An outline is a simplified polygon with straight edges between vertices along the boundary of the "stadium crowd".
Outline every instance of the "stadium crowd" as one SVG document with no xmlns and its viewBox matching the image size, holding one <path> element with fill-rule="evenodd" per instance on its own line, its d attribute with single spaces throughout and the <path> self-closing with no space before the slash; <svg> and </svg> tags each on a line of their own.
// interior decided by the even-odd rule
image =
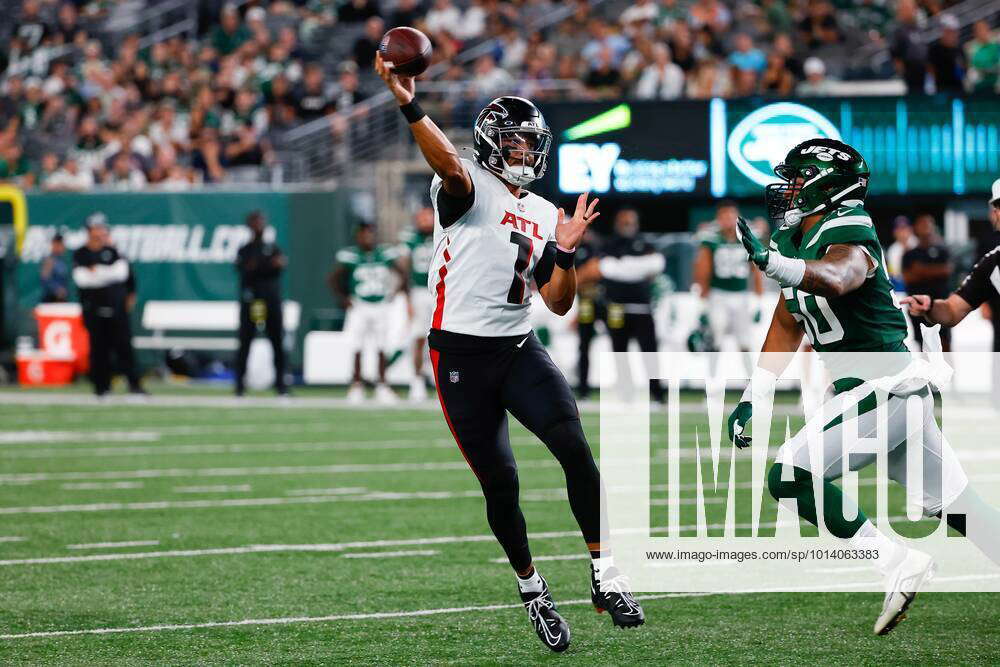
<svg viewBox="0 0 1000 667">
<path fill-rule="evenodd" d="M 910 93 L 997 92 L 1000 51 L 996 32 L 986 20 L 974 24 L 965 43 L 958 20 L 947 11 L 949 0 L 562 0 L 468 0 L 297 0 L 255 1 L 220 6 L 208 0 L 196 4 L 203 19 L 190 36 L 143 35 L 137 19 L 155 3 L 136 0 L 23 0 L 6 9 L 11 19 L 0 32 L 0 179 L 52 190 L 81 190 L 97 184 L 126 191 L 152 186 L 183 191 L 198 184 L 262 179 L 279 160 L 289 129 L 326 116 L 333 136 L 344 135 L 364 110 L 354 105 L 381 90 L 370 69 L 381 37 L 391 27 L 410 24 L 426 32 L 434 41 L 435 79 L 454 84 L 449 93 L 437 93 L 438 106 L 461 114 L 502 91 L 538 98 L 603 99 L 618 98 L 659 99 L 830 94 L 835 79 L 900 77 Z M 854 63 L 852 55 L 880 51 L 889 53 L 880 67 L 873 58 Z M 940 37 L 928 44 L 926 27 L 939 27 Z"/>
</svg>

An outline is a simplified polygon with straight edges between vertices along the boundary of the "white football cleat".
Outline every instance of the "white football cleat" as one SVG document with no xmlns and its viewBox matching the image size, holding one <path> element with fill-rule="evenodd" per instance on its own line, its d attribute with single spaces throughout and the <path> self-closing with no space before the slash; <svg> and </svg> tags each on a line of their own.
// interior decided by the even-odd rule
<svg viewBox="0 0 1000 667">
<path fill-rule="evenodd" d="M 907 610 L 921 588 L 933 577 L 936 567 L 932 557 L 926 553 L 909 548 L 902 561 L 886 574 L 886 593 L 882 610 L 874 626 L 874 634 L 885 635 L 905 619 Z"/>
<path fill-rule="evenodd" d="M 410 402 L 422 402 L 427 400 L 428 393 L 425 382 L 422 376 L 411 379 L 408 398 Z"/>
<path fill-rule="evenodd" d="M 386 384 L 381 384 L 381 383 L 376 386 L 375 393 L 375 400 L 379 403 L 385 405 L 391 405 L 397 403 L 398 398 L 391 388 Z"/>
<path fill-rule="evenodd" d="M 355 383 L 350 386 L 347 395 L 347 400 L 350 404 L 357 405 L 363 403 L 365 399 L 364 387 L 359 383 Z"/>
</svg>

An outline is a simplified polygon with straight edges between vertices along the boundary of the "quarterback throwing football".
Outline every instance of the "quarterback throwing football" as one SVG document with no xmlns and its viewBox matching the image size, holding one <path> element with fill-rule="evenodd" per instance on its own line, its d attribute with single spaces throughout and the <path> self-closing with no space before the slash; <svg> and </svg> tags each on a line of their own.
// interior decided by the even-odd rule
<svg viewBox="0 0 1000 667">
<path fill-rule="evenodd" d="M 399 103 L 422 154 L 435 173 L 430 192 L 435 215 L 434 250 L 428 283 L 435 302 L 428 342 L 443 414 L 466 460 L 480 482 L 485 497 L 488 522 L 515 572 L 521 597 L 538 637 L 553 651 L 565 651 L 570 641 L 570 629 L 556 610 L 551 593 L 532 562 L 523 515 L 519 506 L 517 469 L 508 435 L 508 412 L 546 444 L 565 472 L 569 502 L 591 555 L 591 594 L 597 611 L 607 611 L 617 627 L 643 624 L 644 614 L 606 552 L 602 533 L 600 476 L 581 425 L 578 409 L 566 380 L 532 332 L 529 322 L 530 282 L 533 278 L 548 309 L 562 316 L 570 309 L 576 294 L 575 250 L 589 224 L 598 216 L 596 199 L 588 203 L 586 194 L 580 196 L 572 217 L 524 188 L 544 174 L 552 136 L 539 110 L 528 99 L 504 96 L 491 101 L 479 114 L 474 127 L 474 160 L 461 159 L 452 143 L 416 102 L 414 79 L 395 74 L 392 65 L 376 56 L 375 68 Z"/>
</svg>

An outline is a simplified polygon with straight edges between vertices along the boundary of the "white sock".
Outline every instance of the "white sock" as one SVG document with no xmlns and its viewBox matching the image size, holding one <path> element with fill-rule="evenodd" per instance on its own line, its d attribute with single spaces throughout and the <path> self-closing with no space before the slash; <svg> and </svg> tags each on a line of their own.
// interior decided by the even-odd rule
<svg viewBox="0 0 1000 667">
<path fill-rule="evenodd" d="M 874 563 L 877 570 L 884 575 L 901 561 L 906 552 L 906 547 L 892 540 L 875 527 L 870 520 L 866 520 L 855 535 L 848 539 L 848 543 L 851 548 L 860 550 L 871 549 L 878 549 L 878 556 Z"/>
<path fill-rule="evenodd" d="M 612 556 L 602 556 L 604 557 L 592 558 L 592 564 L 598 581 L 602 580 L 603 575 L 608 569 L 614 565 Z"/>
<path fill-rule="evenodd" d="M 540 592 L 543 590 L 543 582 L 536 568 L 533 568 L 532 573 L 526 578 L 516 575 L 518 586 L 521 593 Z"/>
</svg>

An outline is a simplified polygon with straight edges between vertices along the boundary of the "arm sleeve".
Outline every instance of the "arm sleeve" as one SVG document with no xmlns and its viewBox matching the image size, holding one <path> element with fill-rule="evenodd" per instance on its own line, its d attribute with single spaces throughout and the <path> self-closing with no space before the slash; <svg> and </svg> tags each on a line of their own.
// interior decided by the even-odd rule
<svg viewBox="0 0 1000 667">
<path fill-rule="evenodd" d="M 603 278 L 621 282 L 639 282 L 651 279 L 662 273 L 665 268 L 665 258 L 658 251 L 645 255 L 616 258 L 610 256 L 600 259 L 600 271 Z"/>
<path fill-rule="evenodd" d="M 437 207 L 440 223 L 443 228 L 447 228 L 459 221 L 472 207 L 475 201 L 475 184 L 473 183 L 472 189 L 468 195 L 464 197 L 456 197 L 449 194 L 441 187 L 439 187 L 436 195 Z"/>
<path fill-rule="evenodd" d="M 557 251 L 557 245 L 555 241 L 548 241 L 543 250 L 542 254 L 535 267 L 533 273 L 534 279 L 537 287 L 540 288 L 549 282 L 555 265 L 555 259 Z"/>
<path fill-rule="evenodd" d="M 982 303 L 1000 292 L 1000 245 L 998 247 L 984 256 L 973 268 L 960 285 L 956 292 L 964 300 L 974 309 L 979 307 Z"/>
</svg>

